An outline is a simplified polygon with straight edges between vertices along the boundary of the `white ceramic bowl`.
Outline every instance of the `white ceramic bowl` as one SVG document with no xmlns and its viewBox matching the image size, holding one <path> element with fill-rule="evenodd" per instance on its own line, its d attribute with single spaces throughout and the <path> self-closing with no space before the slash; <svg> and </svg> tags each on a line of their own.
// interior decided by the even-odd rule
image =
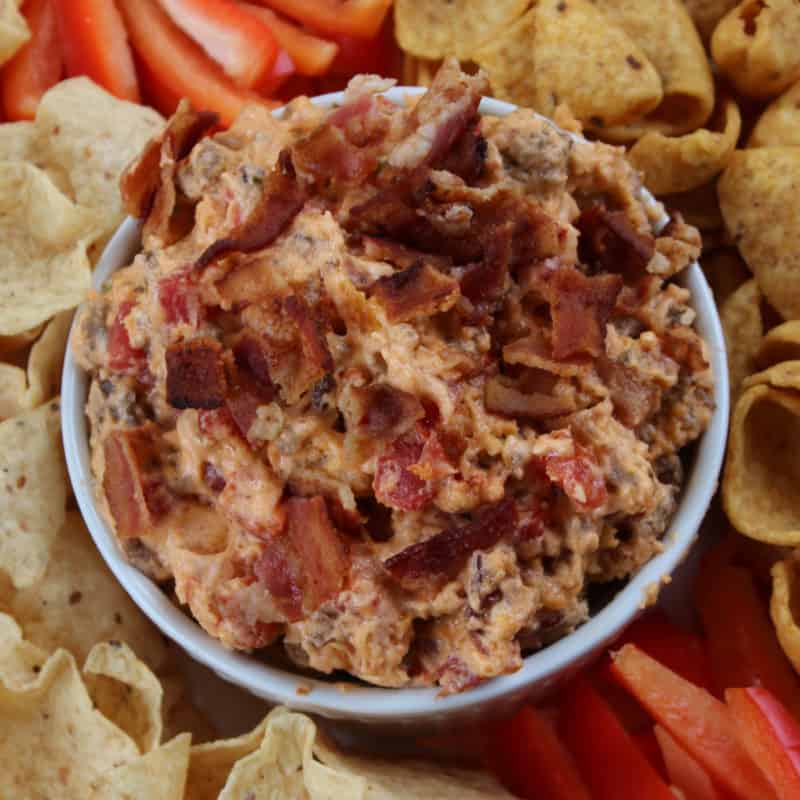
<svg viewBox="0 0 800 800">
<path fill-rule="evenodd" d="M 244 654 L 227 650 L 173 603 L 157 585 L 125 561 L 112 531 L 97 510 L 92 487 L 87 423 L 84 411 L 88 387 L 87 375 L 77 367 L 68 348 L 62 383 L 62 422 L 66 460 L 75 495 L 89 529 L 107 564 L 142 611 L 166 634 L 195 658 L 229 681 L 269 701 L 335 719 L 388 726 L 431 726 L 510 712 L 521 700 L 538 698 L 586 664 L 626 626 L 647 603 L 653 589 L 676 569 L 689 551 L 715 491 L 724 453 L 728 418 L 728 382 L 724 340 L 713 296 L 697 263 L 687 270 L 684 280 L 691 292 L 697 315 L 696 327 L 709 343 L 715 379 L 715 410 L 710 426 L 697 445 L 693 466 L 687 473 L 680 504 L 666 535 L 664 551 L 644 566 L 607 605 L 573 633 L 524 659 L 524 665 L 515 673 L 494 679 L 460 694 L 440 698 L 436 688 L 382 689 L 354 683 L 346 685 L 311 679 Z M 129 264 L 140 246 L 139 226 L 130 218 L 123 223 L 106 248 L 93 277 L 97 288 L 113 271 Z M 483 99 L 481 113 L 502 116 L 514 111 L 514 106 L 491 99 Z M 390 100 L 401 102 L 405 96 L 423 93 L 425 89 L 397 87 L 386 93 Z M 316 104 L 327 108 L 341 102 L 341 92 L 314 98 Z"/>
</svg>

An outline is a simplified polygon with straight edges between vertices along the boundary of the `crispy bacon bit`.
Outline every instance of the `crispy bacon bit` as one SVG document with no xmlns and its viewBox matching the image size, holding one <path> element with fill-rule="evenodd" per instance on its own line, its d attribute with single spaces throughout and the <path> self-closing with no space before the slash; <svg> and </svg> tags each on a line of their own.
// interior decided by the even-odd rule
<svg viewBox="0 0 800 800">
<path fill-rule="evenodd" d="M 390 574 L 402 584 L 436 576 L 453 577 L 461 570 L 470 554 L 477 550 L 485 550 L 493 547 L 505 536 L 513 535 L 517 522 L 517 510 L 513 500 L 507 498 L 498 504 L 485 509 L 470 523 L 446 529 L 421 542 L 411 545 L 385 561 L 384 565 Z"/>
<path fill-rule="evenodd" d="M 287 522 L 287 536 L 302 565 L 303 575 L 303 605 L 305 613 L 311 613 L 320 605 L 340 591 L 349 568 L 349 560 L 346 547 L 338 532 L 331 523 L 324 498 L 318 495 L 312 498 L 293 497 L 286 502 Z"/>
<path fill-rule="evenodd" d="M 606 358 L 598 359 L 598 373 L 608 387 L 611 400 L 617 417 L 625 426 L 636 428 L 658 409 L 661 398 L 661 390 L 656 383 L 644 381 L 635 371 L 618 362 Z"/>
<path fill-rule="evenodd" d="M 324 183 L 331 179 L 344 183 L 361 181 L 377 168 L 377 158 L 373 152 L 359 148 L 351 144 L 340 129 L 324 124 L 292 147 L 292 160 L 298 174 L 309 183 Z"/>
<path fill-rule="evenodd" d="M 140 536 L 148 532 L 156 519 L 165 513 L 167 506 L 162 495 L 165 491 L 158 477 L 158 467 L 153 438 L 153 432 L 148 425 L 139 428 L 126 430 L 112 430 L 105 439 L 103 446 L 104 459 L 103 490 L 119 536 L 123 538 Z"/>
<path fill-rule="evenodd" d="M 297 182 L 290 154 L 284 150 L 280 155 L 276 166 L 265 180 L 261 200 L 248 217 L 230 235 L 211 244 L 201 255 L 195 263 L 195 269 L 201 271 L 218 259 L 233 252 L 250 253 L 267 247 L 286 229 L 303 206 L 307 198 L 307 190 Z"/>
<path fill-rule="evenodd" d="M 500 376 L 493 376 L 487 380 L 485 387 L 485 404 L 489 411 L 511 417 L 545 418 L 570 413 L 576 410 L 575 400 L 570 396 L 560 396 L 538 392 L 523 392 L 512 382 Z"/>
<path fill-rule="evenodd" d="M 541 329 L 535 328 L 530 331 L 528 335 L 513 342 L 503 348 L 503 359 L 506 363 L 523 365 L 530 368 L 544 370 L 556 375 L 572 377 L 585 374 L 591 366 L 591 362 L 585 358 L 563 359 L 559 361 L 555 360 L 552 350 L 552 346 L 547 340 Z"/>
<path fill-rule="evenodd" d="M 400 269 L 406 269 L 425 259 L 432 267 L 441 270 L 446 270 L 452 265 L 448 257 L 437 257 L 409 247 L 388 239 L 382 239 L 369 236 L 362 237 L 354 237 L 351 248 L 356 252 L 361 252 L 365 257 L 373 260 L 384 261 L 391 264 Z"/>
<path fill-rule="evenodd" d="M 604 504 L 607 499 L 607 490 L 602 472 L 586 450 L 576 445 L 574 454 L 569 456 L 555 455 L 546 456 L 544 460 L 544 469 L 549 479 L 561 488 L 564 492 L 580 509 L 594 509 Z"/>
<path fill-rule="evenodd" d="M 384 453 L 378 460 L 373 485 L 376 499 L 385 505 L 402 510 L 411 511 L 419 510 L 426 506 L 435 494 L 434 483 L 421 479 L 408 469 L 419 461 L 424 448 L 424 440 L 419 434 L 415 433 L 396 440 L 389 445 Z"/>
<path fill-rule="evenodd" d="M 362 408 L 359 426 L 364 434 L 377 439 L 395 439 L 413 427 L 416 422 L 424 416 L 424 410 L 420 402 L 415 396 L 386 384 L 374 384 L 354 391 L 354 398 Z"/>
<path fill-rule="evenodd" d="M 456 473 L 456 469 L 451 462 L 449 454 L 444 445 L 444 440 L 434 431 L 426 440 L 419 458 L 417 462 L 407 469 L 423 481 L 438 481 Z"/>
<path fill-rule="evenodd" d="M 655 251 L 655 241 L 653 235 L 640 233 L 634 229 L 625 212 L 621 211 L 610 212 L 603 205 L 595 205 L 582 212 L 576 224 L 580 234 L 578 251 L 580 260 L 596 272 L 606 272 L 622 274 L 627 281 L 634 281 L 643 274 Z"/>
<path fill-rule="evenodd" d="M 450 150 L 439 163 L 434 165 L 438 169 L 446 170 L 461 177 L 468 184 L 473 184 L 480 179 L 483 173 L 488 152 L 488 144 L 480 129 L 480 122 L 476 121 L 458 137 Z"/>
<path fill-rule="evenodd" d="M 188 271 L 182 270 L 161 280 L 158 285 L 158 296 L 166 321 L 170 324 L 187 324 L 197 328 L 201 323 L 203 311 L 196 291 L 190 279 Z"/>
<path fill-rule="evenodd" d="M 108 352 L 108 365 L 111 370 L 128 374 L 139 375 L 146 366 L 146 352 L 132 346 L 125 323 L 127 317 L 134 307 L 134 303 L 130 301 L 123 301 L 118 308 L 117 314 L 109 329 L 107 346 Z"/>
<path fill-rule="evenodd" d="M 426 263 L 418 263 L 408 269 L 376 280 L 367 290 L 368 295 L 374 297 L 384 308 L 390 322 L 405 322 L 423 316 L 427 316 L 450 309 L 456 302 L 460 293 L 458 283 L 452 278 L 443 274 Z"/>
<path fill-rule="evenodd" d="M 605 326 L 613 308 L 623 282 L 619 275 L 606 274 L 589 277 L 571 267 L 561 267 L 554 271 L 549 281 L 549 297 L 553 327 L 553 355 L 556 360 L 561 360 L 584 354 L 597 357 L 604 352 Z"/>
<path fill-rule="evenodd" d="M 362 94 L 358 98 L 351 102 L 345 104 L 330 113 L 327 122 L 331 125 L 338 128 L 346 128 L 350 122 L 359 118 L 367 114 L 372 107 L 375 100 L 375 95 L 371 94 Z"/>
<path fill-rule="evenodd" d="M 141 155 L 123 172 L 120 181 L 121 193 L 127 212 L 137 218 L 142 219 L 147 216 L 152 207 L 154 198 L 163 178 L 159 166 L 163 160 L 162 155 L 168 156 L 168 160 L 174 163 L 186 157 L 197 142 L 218 123 L 218 114 L 206 111 L 194 112 L 186 101 L 182 101 L 162 132 L 149 141 Z"/>
<path fill-rule="evenodd" d="M 303 298 L 297 295 L 293 295 L 286 298 L 283 302 L 283 308 L 296 325 L 298 329 L 305 367 L 314 375 L 311 386 L 325 374 L 332 372 L 334 368 L 334 362 L 327 344 L 321 320 L 312 311 Z"/>
<path fill-rule="evenodd" d="M 270 349 L 268 343 L 259 335 L 251 331 L 244 331 L 233 346 L 234 357 L 237 366 L 249 374 L 258 385 L 263 402 L 268 403 L 275 397 L 275 387 L 270 374 Z"/>
<path fill-rule="evenodd" d="M 288 622 L 296 622 L 303 618 L 302 567 L 296 554 L 284 537 L 274 536 L 269 541 L 263 552 L 254 565 L 253 571 L 257 579 L 266 587 L 279 610 L 284 614 Z"/>
<path fill-rule="evenodd" d="M 217 409 L 224 403 L 227 389 L 227 384 L 221 346 L 216 340 L 203 337 L 187 342 L 176 343 L 168 347 L 166 354 L 166 389 L 167 401 L 173 408 Z"/>
<path fill-rule="evenodd" d="M 467 267 L 460 281 L 460 287 L 462 294 L 481 310 L 492 311 L 497 302 L 503 295 L 512 258 L 512 223 L 509 222 L 498 226 L 493 226 L 487 238 L 483 259 L 477 264 Z"/>
</svg>

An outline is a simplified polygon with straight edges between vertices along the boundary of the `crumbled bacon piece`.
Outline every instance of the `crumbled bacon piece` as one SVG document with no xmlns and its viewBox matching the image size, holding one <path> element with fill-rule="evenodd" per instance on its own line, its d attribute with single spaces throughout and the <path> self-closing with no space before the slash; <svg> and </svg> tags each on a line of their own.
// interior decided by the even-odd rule
<svg viewBox="0 0 800 800">
<path fill-rule="evenodd" d="M 478 308 L 492 311 L 498 300 L 502 297 L 513 256 L 512 243 L 512 223 L 509 222 L 492 228 L 487 238 L 487 242 L 482 260 L 476 264 L 467 267 L 460 281 L 461 292 Z"/>
<path fill-rule="evenodd" d="M 495 546 L 503 537 L 513 535 L 517 521 L 517 510 L 513 500 L 507 499 L 480 512 L 473 521 L 464 525 L 454 526 L 406 548 L 385 561 L 384 566 L 395 579 L 401 582 L 411 582 L 436 576 L 453 577 L 461 570 L 470 554 L 477 550 L 486 550 Z"/>
<path fill-rule="evenodd" d="M 297 555 L 283 536 L 273 536 L 269 541 L 253 567 L 253 571 L 257 579 L 265 586 L 280 612 L 284 614 L 288 622 L 298 622 L 303 616 L 302 566 Z"/>
<path fill-rule="evenodd" d="M 598 373 L 608 387 L 615 414 L 623 424 L 631 428 L 636 428 L 658 409 L 661 398 L 661 390 L 657 383 L 644 381 L 634 370 L 627 367 L 622 363 L 605 358 L 598 360 Z"/>
<path fill-rule="evenodd" d="M 327 124 L 319 127 L 307 137 L 292 147 L 292 161 L 299 176 L 310 183 L 324 183 L 332 179 L 342 183 L 363 181 L 377 167 L 377 158 L 373 152 L 354 146 L 340 129 Z"/>
<path fill-rule="evenodd" d="M 302 208 L 307 198 L 307 190 L 297 181 L 295 171 L 289 153 L 284 150 L 279 157 L 276 166 L 264 181 L 262 195 L 259 203 L 247 218 L 230 235 L 211 244 L 201 255 L 195 263 L 195 270 L 203 270 L 219 258 L 234 252 L 248 253 L 260 250 L 271 244 L 289 225 Z"/>
<path fill-rule="evenodd" d="M 424 416 L 424 410 L 420 402 L 415 396 L 386 384 L 373 384 L 354 392 L 354 398 L 361 407 L 359 427 L 364 434 L 377 439 L 394 439 L 402 435 Z"/>
<path fill-rule="evenodd" d="M 576 410 L 574 398 L 570 396 L 559 396 L 551 393 L 547 394 L 540 392 L 524 392 L 510 381 L 500 376 L 493 376 L 487 380 L 485 387 L 485 404 L 489 411 L 511 417 L 523 416 L 533 419 L 538 419 L 562 415 Z"/>
<path fill-rule="evenodd" d="M 146 370 L 146 354 L 144 350 L 132 346 L 125 321 L 135 305 L 130 301 L 123 301 L 119 306 L 117 313 L 109 329 L 107 345 L 108 355 L 108 365 L 111 370 L 137 376 Z"/>
<path fill-rule="evenodd" d="M 439 163 L 432 165 L 436 168 L 448 171 L 459 176 L 468 184 L 472 184 L 479 180 L 483 173 L 488 152 L 488 144 L 480 129 L 480 121 L 476 122 L 468 128 L 455 140 L 452 147 L 444 156 Z"/>
<path fill-rule="evenodd" d="M 643 274 L 655 251 L 655 240 L 651 234 L 642 234 L 634 229 L 627 215 L 622 211 L 608 211 L 603 205 L 595 205 L 582 212 L 576 223 L 580 234 L 578 250 L 580 259 L 594 271 L 615 273 L 623 275 L 627 281 L 634 281 Z"/>
<path fill-rule="evenodd" d="M 227 384 L 221 345 L 215 340 L 205 337 L 178 343 L 169 346 L 166 353 L 166 388 L 167 402 L 175 408 L 215 409 L 221 407 L 225 400 Z"/>
<path fill-rule="evenodd" d="M 424 447 L 424 440 L 417 432 L 398 439 L 391 443 L 378 461 L 373 484 L 376 499 L 385 505 L 402 510 L 411 511 L 420 510 L 428 504 L 435 494 L 435 488 L 433 483 L 420 478 L 408 469 L 419 461 Z"/>
<path fill-rule="evenodd" d="M 282 302 L 284 310 L 297 326 L 305 366 L 314 377 L 309 379 L 312 386 L 323 375 L 333 371 L 334 363 L 324 333 L 322 321 L 312 311 L 303 298 L 297 295 L 291 295 Z"/>
<path fill-rule="evenodd" d="M 196 290 L 191 281 L 189 271 L 181 270 L 162 279 L 158 285 L 158 295 L 160 304 L 164 312 L 164 317 L 169 324 L 185 324 L 197 327 L 202 323 L 203 310 Z"/>
<path fill-rule="evenodd" d="M 460 293 L 458 283 L 452 278 L 443 274 L 426 263 L 419 262 L 410 268 L 376 280 L 367 290 L 368 295 L 378 300 L 385 310 L 390 322 L 406 322 L 421 316 L 427 316 L 447 310 L 455 304 Z"/>
<path fill-rule="evenodd" d="M 270 402 L 275 394 L 275 387 L 271 377 L 270 368 L 270 348 L 267 342 L 259 335 L 251 331 L 244 331 L 239 337 L 234 345 L 233 350 L 236 365 L 250 375 L 259 387 L 259 393 L 265 403 Z"/>
</svg>

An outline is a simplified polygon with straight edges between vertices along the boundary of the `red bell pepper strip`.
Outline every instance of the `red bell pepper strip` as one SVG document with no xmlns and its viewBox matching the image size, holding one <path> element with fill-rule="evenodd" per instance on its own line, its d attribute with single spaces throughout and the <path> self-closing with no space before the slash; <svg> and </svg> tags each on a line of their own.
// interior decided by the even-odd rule
<svg viewBox="0 0 800 800">
<path fill-rule="evenodd" d="M 285 15 L 306 25 L 313 30 L 330 34 L 343 34 L 366 38 L 371 38 L 377 34 L 393 0 L 257 0 L 260 4 L 269 6 Z"/>
<path fill-rule="evenodd" d="M 572 757 L 559 739 L 554 729 L 541 713 L 529 706 L 524 706 L 518 713 L 509 719 L 491 726 L 488 747 L 487 760 L 490 768 L 511 792 L 529 800 L 591 800 L 591 796 L 581 778 Z"/>
<path fill-rule="evenodd" d="M 286 50 L 294 63 L 298 74 L 308 76 L 322 75 L 328 71 L 338 52 L 337 44 L 314 35 L 281 17 L 270 9 L 245 2 L 240 7 L 260 19 L 272 32 L 279 45 Z"/>
<path fill-rule="evenodd" d="M 760 598 L 751 573 L 743 567 L 723 565 L 712 568 L 706 567 L 701 571 L 695 589 L 695 600 L 705 631 L 715 684 L 720 697 L 727 687 L 761 686 L 771 691 L 796 716 L 800 716 L 800 684 L 776 637 L 766 604 Z"/>
<path fill-rule="evenodd" d="M 605 701 L 586 679 L 580 678 L 567 690 L 559 722 L 559 733 L 578 764 L 579 769 L 590 790 L 593 800 L 618 800 L 622 798 L 647 798 L 651 800 L 675 800 L 668 787 L 638 748 Z"/>
<path fill-rule="evenodd" d="M 632 738 L 640 752 L 644 755 L 650 764 L 663 779 L 667 780 L 668 777 L 661 749 L 652 726 L 651 727 L 636 734 L 632 734 Z"/>
<path fill-rule="evenodd" d="M 236 85 L 246 89 L 259 87 L 270 76 L 278 51 L 278 46 L 270 28 L 231 0 L 160 0 L 161 4 L 175 23 L 181 29 L 201 47 L 212 60 L 219 64 Z"/>
<path fill-rule="evenodd" d="M 330 36 L 340 49 L 331 66 L 331 72 L 335 74 L 350 75 L 361 73 L 376 74 L 387 77 L 399 77 L 402 64 L 402 54 L 397 44 L 391 18 L 387 18 L 377 35 L 370 39 L 341 34 L 337 34 Z"/>
<path fill-rule="evenodd" d="M 216 64 L 208 58 L 198 46 L 178 28 L 154 0 L 118 0 L 135 51 L 167 93 L 188 98 L 196 109 L 216 111 L 224 125 L 230 125 L 245 105 L 252 102 L 265 103 L 258 95 L 235 87 Z"/>
<path fill-rule="evenodd" d="M 85 75 L 119 98 L 133 102 L 140 102 L 139 88 L 132 55 L 122 18 L 114 0 L 58 0 L 55 4 L 57 12 L 67 74 L 71 77 Z"/>
<path fill-rule="evenodd" d="M 267 97 L 273 96 L 286 82 L 291 76 L 295 74 L 295 65 L 287 51 L 283 49 L 280 49 L 270 74 L 265 81 L 260 84 L 258 88 L 259 93 Z"/>
<path fill-rule="evenodd" d="M 669 732 L 658 724 L 653 731 L 671 784 L 680 789 L 689 800 L 720 800 L 721 796 L 713 784 L 708 774 L 698 762 L 678 744 Z"/>
<path fill-rule="evenodd" d="M 693 685 L 659 663 L 633 645 L 626 645 L 614 655 L 612 668 L 619 679 L 653 717 L 660 724 L 706 769 L 713 780 L 743 800 L 774 800 L 774 793 L 763 775 L 739 742 L 731 716 L 725 704 L 703 689 Z"/>
<path fill-rule="evenodd" d="M 751 756 L 769 778 L 780 800 L 797 800 L 800 796 L 800 724 L 770 691 L 760 687 L 727 689 L 725 696 L 740 739 Z"/>
<path fill-rule="evenodd" d="M 30 38 L 2 69 L 2 103 L 6 119 L 13 121 L 34 119 L 39 102 L 43 94 L 60 80 L 63 72 L 63 57 L 54 0 L 28 0 L 21 9 L 30 30 Z"/>
</svg>

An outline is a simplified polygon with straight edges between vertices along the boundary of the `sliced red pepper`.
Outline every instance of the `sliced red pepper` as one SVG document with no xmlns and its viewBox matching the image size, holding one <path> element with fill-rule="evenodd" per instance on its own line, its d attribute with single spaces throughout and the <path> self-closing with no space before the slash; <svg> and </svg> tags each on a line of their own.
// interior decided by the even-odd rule
<svg viewBox="0 0 800 800">
<path fill-rule="evenodd" d="M 651 800 L 675 800 L 669 788 L 636 745 L 605 701 L 586 679 L 580 678 L 567 690 L 559 722 L 559 733 L 575 759 L 582 775 L 590 789 L 593 800 L 619 800 L 623 798 L 647 798 Z"/>
<path fill-rule="evenodd" d="M 661 748 L 652 726 L 645 730 L 633 735 L 632 738 L 638 748 L 662 779 L 667 780 L 668 777 Z"/>
<path fill-rule="evenodd" d="M 708 772 L 712 779 L 742 800 L 770 800 L 774 795 L 767 781 L 748 755 L 737 738 L 733 721 L 725 704 L 703 689 L 693 685 L 646 654 L 634 645 L 627 645 L 615 654 L 612 668 L 619 679 L 658 723 L 662 725 Z"/>
<path fill-rule="evenodd" d="M 337 44 L 309 33 L 283 18 L 270 9 L 245 2 L 241 8 L 256 16 L 270 28 L 279 45 L 286 50 L 294 63 L 298 74 L 306 76 L 313 76 L 325 74 L 337 56 L 338 48 Z"/>
<path fill-rule="evenodd" d="M 674 738 L 666 729 L 657 725 L 654 730 L 654 736 L 664 762 L 670 782 L 684 793 L 689 800 L 721 800 L 721 795 L 714 786 L 707 772 Z"/>
<path fill-rule="evenodd" d="M 287 51 L 281 48 L 274 63 L 272 71 L 265 81 L 260 84 L 258 88 L 259 92 L 267 97 L 273 96 L 286 82 L 295 72 L 295 65 Z"/>
<path fill-rule="evenodd" d="M 574 760 L 558 737 L 553 727 L 541 713 L 529 706 L 525 706 L 510 719 L 491 725 L 487 753 L 487 759 L 490 768 L 509 790 L 520 797 L 532 800 L 590 800 L 591 796 L 580 776 Z"/>
<path fill-rule="evenodd" d="M 698 577 L 695 590 L 695 599 L 705 631 L 715 685 L 720 696 L 727 687 L 761 686 L 771 691 L 796 715 L 800 716 L 800 684 L 776 637 L 766 604 L 760 598 L 752 575 L 746 568 L 707 562 Z"/>
<path fill-rule="evenodd" d="M 736 725 L 736 729 L 740 739 L 751 756 L 769 778 L 780 800 L 795 800 L 800 797 L 800 725 L 783 704 L 768 690 L 760 687 L 728 689 L 725 694 L 726 701 Z"/>
<path fill-rule="evenodd" d="M 147 63 L 135 54 L 135 61 L 141 89 L 144 102 L 154 107 L 166 117 L 170 117 L 176 110 L 182 95 L 176 93 L 165 86 L 158 75 L 149 67 Z"/>
<path fill-rule="evenodd" d="M 388 16 L 375 38 L 367 39 L 341 34 L 332 35 L 333 41 L 338 45 L 339 51 L 331 67 L 331 73 L 349 76 L 360 73 L 375 74 L 390 77 L 399 77 L 400 65 L 402 57 L 395 37 L 391 18 Z"/>
<path fill-rule="evenodd" d="M 196 109 L 216 111 L 225 125 L 230 125 L 245 105 L 254 102 L 264 104 L 264 100 L 258 95 L 235 87 L 218 66 L 206 56 L 200 48 L 178 28 L 154 0 L 118 0 L 135 51 L 158 81 L 164 93 L 188 98 Z"/>
<path fill-rule="evenodd" d="M 140 93 L 132 55 L 122 18 L 114 0 L 57 0 L 56 6 L 67 74 L 71 76 L 85 75 L 119 98 L 133 102 L 140 102 Z"/>
<path fill-rule="evenodd" d="M 323 33 L 334 34 L 343 34 L 366 38 L 371 38 L 377 34 L 393 0 L 257 0 L 260 4 L 269 6 L 287 16 Z"/>
<path fill-rule="evenodd" d="M 2 69 L 2 102 L 6 120 L 34 120 L 39 101 L 43 94 L 60 80 L 63 72 L 63 57 L 54 0 L 27 0 L 21 10 L 30 30 L 30 38 Z"/>
<path fill-rule="evenodd" d="M 263 22 L 230 0 L 160 0 L 161 4 L 175 23 L 181 29 L 201 47 L 212 60 L 219 64 L 236 85 L 248 89 L 260 86 L 270 75 L 279 50 L 271 30 Z"/>
</svg>

